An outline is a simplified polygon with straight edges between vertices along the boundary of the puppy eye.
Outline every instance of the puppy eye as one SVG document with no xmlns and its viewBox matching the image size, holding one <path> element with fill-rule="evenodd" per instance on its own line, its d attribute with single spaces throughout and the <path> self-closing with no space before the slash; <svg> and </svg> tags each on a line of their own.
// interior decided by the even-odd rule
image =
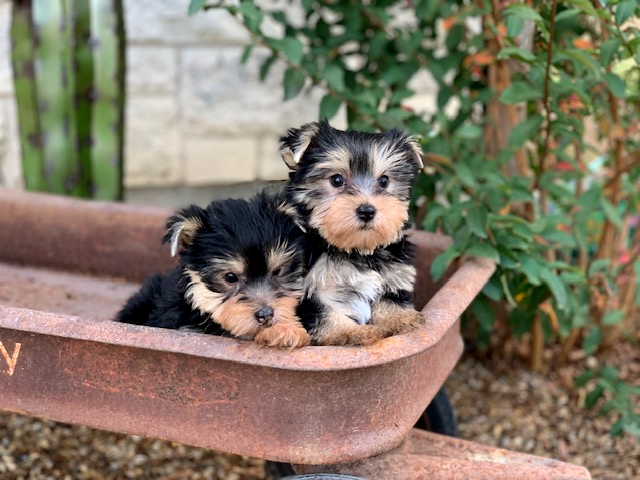
<svg viewBox="0 0 640 480">
<path fill-rule="evenodd" d="M 236 274 L 231 272 L 230 272 L 226 274 L 225 275 L 225 281 L 230 284 L 234 284 L 238 282 L 238 278 Z"/>
<path fill-rule="evenodd" d="M 341 175 L 338 174 L 334 175 L 330 178 L 331 185 L 337 188 L 343 186 L 344 184 L 344 179 Z"/>
<path fill-rule="evenodd" d="M 272 275 L 275 276 L 276 276 L 280 275 L 281 271 L 281 267 L 279 267 L 277 268 L 272 271 Z"/>
<path fill-rule="evenodd" d="M 378 183 L 381 188 L 387 188 L 389 184 L 389 180 L 388 176 L 384 175 L 378 179 Z"/>
</svg>

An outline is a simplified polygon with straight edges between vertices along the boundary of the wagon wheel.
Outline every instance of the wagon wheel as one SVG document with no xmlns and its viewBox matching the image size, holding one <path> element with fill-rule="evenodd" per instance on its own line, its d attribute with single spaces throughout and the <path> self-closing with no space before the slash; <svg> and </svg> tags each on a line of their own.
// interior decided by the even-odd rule
<svg viewBox="0 0 640 480">
<path fill-rule="evenodd" d="M 416 423 L 414 428 L 417 428 L 444 435 L 455 437 L 459 436 L 454 410 L 444 386 L 440 389 Z M 268 480 L 277 480 L 289 476 L 294 476 L 295 472 L 290 464 L 284 463 L 267 461 L 265 467 Z"/>
</svg>

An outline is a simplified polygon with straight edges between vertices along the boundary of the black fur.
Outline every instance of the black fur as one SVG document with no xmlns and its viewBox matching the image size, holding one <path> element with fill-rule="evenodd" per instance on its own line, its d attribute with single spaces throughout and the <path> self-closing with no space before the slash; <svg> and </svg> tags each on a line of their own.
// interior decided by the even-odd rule
<svg viewBox="0 0 640 480">
<path fill-rule="evenodd" d="M 156 274 L 149 277 L 138 292 L 130 298 L 117 316 L 118 321 L 134 324 L 173 329 L 194 329 L 217 335 L 230 335 L 211 315 L 201 311 L 190 302 L 187 293 L 191 280 L 186 270 L 196 271 L 209 291 L 222 293 L 226 291 L 214 261 L 242 259 L 248 266 L 247 286 L 272 281 L 274 290 L 285 292 L 273 295 L 285 295 L 288 287 L 301 289 L 306 264 L 304 235 L 291 216 L 282 209 L 283 195 L 262 192 L 250 200 L 227 199 L 213 202 L 205 209 L 193 205 L 179 212 L 168 220 L 167 231 L 163 241 L 167 243 L 178 242 L 179 265 L 166 274 Z M 276 280 L 268 276 L 266 258 L 268 252 L 284 242 L 290 246 L 286 249 L 295 252 Z M 180 236 L 185 241 L 178 241 L 176 235 Z M 244 295 L 241 289 L 237 296 Z M 186 224 L 187 228 L 177 229 Z"/>
<path fill-rule="evenodd" d="M 359 325 L 372 323 L 371 311 L 386 302 L 413 313 L 412 299 L 415 270 L 412 265 L 413 248 L 400 226 L 395 239 L 374 249 L 343 249 L 329 243 L 317 226 L 327 224 L 317 219 L 313 220 L 316 211 L 324 211 L 332 200 L 326 194 L 334 194 L 327 185 L 336 173 L 346 177 L 339 193 L 366 198 L 392 196 L 408 207 L 413 183 L 422 164 L 420 147 L 410 136 L 398 130 L 376 133 L 336 130 L 324 121 L 289 130 L 287 136 L 281 138 L 281 150 L 285 161 L 291 170 L 285 192 L 289 202 L 295 206 L 307 233 L 310 273 L 305 283 L 306 292 L 298 309 L 298 315 L 316 343 L 322 343 L 316 337 L 332 310 L 338 313 L 355 305 L 346 315 Z M 314 267 L 335 270 L 334 279 L 338 285 L 332 294 L 331 288 L 323 290 L 324 298 L 330 298 L 331 308 L 317 294 L 318 287 L 315 283 Z M 358 285 L 359 279 L 366 278 L 367 272 L 377 272 L 383 280 L 374 299 L 366 290 L 367 285 Z M 382 169 L 392 183 L 393 188 L 378 187 L 376 177 Z M 359 343 L 362 339 L 337 339 L 337 343 Z M 366 302 L 371 310 L 366 318 L 366 308 Z M 363 275 L 353 274 L 353 267 Z M 383 151 L 381 155 L 371 153 Z M 399 277 L 405 281 L 396 282 Z M 384 335 L 396 333 L 387 331 Z"/>
</svg>

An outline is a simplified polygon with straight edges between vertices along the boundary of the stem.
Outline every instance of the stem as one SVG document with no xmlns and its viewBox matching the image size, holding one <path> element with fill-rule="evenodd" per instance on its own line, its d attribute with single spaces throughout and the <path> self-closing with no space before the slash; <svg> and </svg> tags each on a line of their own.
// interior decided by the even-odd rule
<svg viewBox="0 0 640 480">
<path fill-rule="evenodd" d="M 545 171 L 547 158 L 549 154 L 551 138 L 551 121 L 552 111 L 550 99 L 550 71 L 552 62 L 553 48 L 553 40 L 555 32 L 555 22 L 557 10 L 557 0 L 553 0 L 550 20 L 548 49 L 547 56 L 547 60 L 545 68 L 545 74 L 543 96 L 543 105 L 547 118 L 544 141 L 540 155 L 540 163 L 536 178 L 536 184 L 538 184 L 541 177 Z"/>
<path fill-rule="evenodd" d="M 543 364 L 544 340 L 544 335 L 541 322 L 540 315 L 538 312 L 534 319 L 532 330 L 531 346 L 530 369 L 533 371 L 540 371 Z"/>
</svg>

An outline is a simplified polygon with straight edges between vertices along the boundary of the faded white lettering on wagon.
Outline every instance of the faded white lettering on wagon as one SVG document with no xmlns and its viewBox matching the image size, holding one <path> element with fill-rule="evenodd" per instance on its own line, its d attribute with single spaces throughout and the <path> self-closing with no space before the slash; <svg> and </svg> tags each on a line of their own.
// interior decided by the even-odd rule
<svg viewBox="0 0 640 480">
<path fill-rule="evenodd" d="M 0 352 L 4 358 L 6 362 L 8 367 L 7 372 L 9 376 L 13 376 L 17 362 L 21 347 L 21 343 L 15 343 L 15 346 L 11 355 L 9 353 L 2 342 L 0 340 Z"/>
</svg>

